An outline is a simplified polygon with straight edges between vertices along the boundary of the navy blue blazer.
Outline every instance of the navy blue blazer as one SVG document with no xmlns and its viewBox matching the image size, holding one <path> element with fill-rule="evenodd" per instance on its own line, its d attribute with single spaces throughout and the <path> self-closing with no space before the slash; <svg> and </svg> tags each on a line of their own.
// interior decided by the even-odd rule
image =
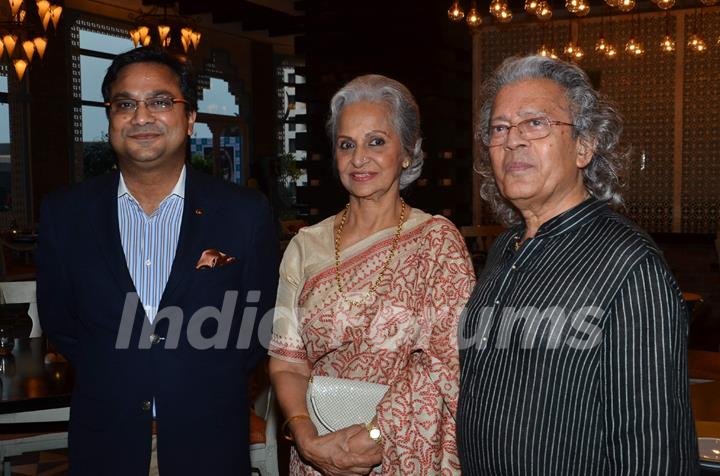
<svg viewBox="0 0 720 476">
<path fill-rule="evenodd" d="M 278 242 L 268 203 L 259 193 L 188 169 L 182 224 L 174 263 L 158 309 L 173 310 L 173 319 L 157 317 L 152 339 L 147 328 L 143 336 L 144 312 L 139 302 L 123 325 L 130 325 L 129 340 L 119 334 L 127 296 L 135 291 L 120 241 L 117 208 L 118 172 L 112 173 L 49 195 L 43 203 L 39 234 L 37 286 L 39 315 L 43 329 L 56 348 L 72 362 L 75 372 L 69 429 L 70 470 L 72 475 L 113 476 L 147 476 L 150 458 L 152 410 L 148 402 L 156 401 L 158 434 L 158 462 L 162 476 L 191 475 L 235 476 L 249 473 L 248 431 L 250 406 L 247 394 L 247 375 L 266 353 L 276 293 L 278 265 Z M 211 338 L 221 335 L 217 319 L 195 320 L 203 336 L 188 339 L 187 328 L 195 312 L 210 305 L 220 311 L 226 298 L 232 300 L 233 290 L 238 292 L 236 306 L 226 305 L 226 316 L 232 316 L 226 347 Z M 203 251 L 213 248 L 237 259 L 222 267 L 196 270 L 196 264 Z M 167 345 L 180 330 L 176 346 Z"/>
</svg>

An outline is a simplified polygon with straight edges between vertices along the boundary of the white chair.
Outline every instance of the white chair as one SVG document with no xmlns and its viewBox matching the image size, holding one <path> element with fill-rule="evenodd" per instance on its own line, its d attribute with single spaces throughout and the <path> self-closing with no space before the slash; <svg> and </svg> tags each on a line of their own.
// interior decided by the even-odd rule
<svg viewBox="0 0 720 476">
<path fill-rule="evenodd" d="M 42 331 L 38 315 L 36 292 L 36 281 L 8 281 L 6 282 L 0 282 L 0 303 L 14 304 L 29 303 L 28 314 L 32 321 L 32 328 L 29 337 L 33 338 L 42 336 Z"/>
<path fill-rule="evenodd" d="M 255 403 L 255 413 L 266 421 L 265 443 L 250 444 L 251 473 L 263 476 L 279 476 L 279 472 L 277 454 L 277 419 L 275 407 L 275 396 L 270 385 L 258 397 Z"/>
<path fill-rule="evenodd" d="M 34 434 L 32 429 L 33 434 L 24 433 L 22 437 L 3 439 L 5 437 L 0 435 L 0 476 L 4 475 L 8 476 L 12 475 L 10 462 L 6 458 L 20 455 L 24 453 L 57 449 L 68 447 L 68 432 L 58 432 Z M 0 302 L 10 304 L 29 303 L 28 313 L 32 320 L 31 338 L 41 337 L 42 333 L 39 321 L 36 300 L 36 281 L 21 281 L 19 282 L 0 282 Z M 65 422 L 69 421 L 69 407 L 58 408 L 5 414 L 0 414 L 0 434 L 4 433 L 2 425 L 13 425 L 16 430 L 26 424 Z"/>
</svg>

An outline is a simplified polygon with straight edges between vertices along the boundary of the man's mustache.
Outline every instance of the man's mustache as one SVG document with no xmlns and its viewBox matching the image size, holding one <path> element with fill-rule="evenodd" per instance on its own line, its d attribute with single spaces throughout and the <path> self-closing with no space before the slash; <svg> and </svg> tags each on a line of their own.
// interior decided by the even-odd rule
<svg viewBox="0 0 720 476">
<path fill-rule="evenodd" d="M 133 128 L 128 130 L 127 135 L 130 136 L 146 134 L 150 133 L 151 134 L 161 134 L 164 132 L 160 128 L 156 127 L 139 127 Z"/>
</svg>

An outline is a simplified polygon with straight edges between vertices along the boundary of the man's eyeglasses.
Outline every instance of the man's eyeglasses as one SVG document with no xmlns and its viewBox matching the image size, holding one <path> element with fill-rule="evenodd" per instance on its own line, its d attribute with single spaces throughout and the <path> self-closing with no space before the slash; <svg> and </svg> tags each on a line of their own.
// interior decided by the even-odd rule
<svg viewBox="0 0 720 476">
<path fill-rule="evenodd" d="M 535 140 L 547 137 L 551 131 L 551 126 L 556 125 L 562 125 L 574 127 L 574 124 L 558 121 L 554 121 L 542 116 L 528 118 L 515 124 L 497 124 L 491 125 L 487 134 L 483 136 L 483 141 L 486 146 L 490 147 L 499 146 L 504 144 L 511 128 L 516 127 L 521 137 L 526 140 Z"/>
<path fill-rule="evenodd" d="M 108 107 L 113 115 L 131 115 L 135 113 L 139 107 L 139 103 L 143 103 L 146 109 L 152 114 L 172 111 L 175 103 L 181 103 L 188 104 L 187 100 L 161 96 L 149 98 L 142 100 L 127 98 L 117 98 L 105 103 L 105 107 Z"/>
</svg>

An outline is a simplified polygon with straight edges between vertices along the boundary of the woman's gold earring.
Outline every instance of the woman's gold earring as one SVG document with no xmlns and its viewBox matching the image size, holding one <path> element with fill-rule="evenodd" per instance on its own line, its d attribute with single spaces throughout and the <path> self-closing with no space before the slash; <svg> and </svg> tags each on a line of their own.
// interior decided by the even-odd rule
<svg viewBox="0 0 720 476">
<path fill-rule="evenodd" d="M 404 160 L 402 163 L 402 167 L 403 169 L 407 169 L 410 165 L 410 161 L 408 160 Z"/>
</svg>

